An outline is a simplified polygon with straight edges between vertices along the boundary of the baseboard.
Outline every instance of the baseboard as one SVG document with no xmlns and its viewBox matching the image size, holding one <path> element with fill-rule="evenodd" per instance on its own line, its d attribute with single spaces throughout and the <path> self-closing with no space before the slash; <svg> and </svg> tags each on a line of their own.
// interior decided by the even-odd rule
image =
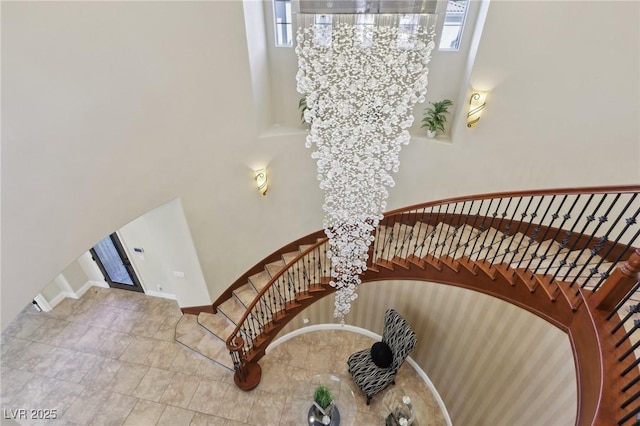
<svg viewBox="0 0 640 426">
<path fill-rule="evenodd" d="M 103 286 L 99 281 L 95 281 L 89 280 L 81 287 L 75 292 L 76 297 L 74 298 L 81 298 L 91 287 L 95 286 L 104 287 L 108 287 L 105 282 Z"/>
<path fill-rule="evenodd" d="M 303 327 L 293 331 L 273 341 L 265 350 L 265 354 L 268 354 L 272 349 L 294 337 L 313 331 L 328 330 L 342 330 L 357 333 L 377 340 L 381 340 L 381 336 L 366 329 L 346 324 L 319 324 Z M 424 382 L 434 396 L 445 419 L 447 426 L 452 426 L 451 419 L 443 401 L 435 387 L 427 375 L 422 369 L 411 357 L 407 357 L 406 361 L 413 367 L 419 376 Z"/>
<path fill-rule="evenodd" d="M 34 300 L 40 309 L 45 312 L 48 312 L 52 310 L 52 306 L 50 304 L 46 299 L 40 292 L 34 299 Z"/>
<path fill-rule="evenodd" d="M 108 285 L 104 282 L 92 280 L 89 280 L 78 290 L 76 292 L 70 291 L 61 291 L 58 295 L 48 302 L 50 309 L 55 308 L 60 302 L 66 298 L 78 299 L 88 291 L 91 287 L 95 286 L 99 287 L 108 288 Z M 70 289 L 72 287 L 66 286 Z M 47 300 L 43 298 L 45 301 Z"/>
<path fill-rule="evenodd" d="M 106 281 L 102 280 L 89 280 L 88 283 L 90 282 L 92 286 L 95 286 L 105 288 L 110 288 Z"/>
<path fill-rule="evenodd" d="M 150 290 L 146 290 L 145 293 L 146 295 L 151 296 L 159 297 L 172 300 L 177 300 L 176 296 L 173 294 Z"/>
</svg>

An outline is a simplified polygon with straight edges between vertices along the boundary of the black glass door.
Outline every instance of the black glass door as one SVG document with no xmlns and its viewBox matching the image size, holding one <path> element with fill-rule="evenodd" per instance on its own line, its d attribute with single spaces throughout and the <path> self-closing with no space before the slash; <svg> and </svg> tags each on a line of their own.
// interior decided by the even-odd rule
<svg viewBox="0 0 640 426">
<path fill-rule="evenodd" d="M 114 233 L 102 240 L 90 250 L 94 260 L 96 261 L 110 287 L 143 292 L 143 290 L 123 247 L 116 234 Z"/>
</svg>

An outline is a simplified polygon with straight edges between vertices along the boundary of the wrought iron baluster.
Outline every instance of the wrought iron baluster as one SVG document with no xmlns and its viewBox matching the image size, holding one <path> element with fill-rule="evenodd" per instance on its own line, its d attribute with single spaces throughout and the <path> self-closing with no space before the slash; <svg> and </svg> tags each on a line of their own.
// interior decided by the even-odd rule
<svg viewBox="0 0 640 426">
<path fill-rule="evenodd" d="M 490 212 L 493 203 L 495 199 L 490 199 L 487 208 L 486 212 L 482 216 L 482 220 L 480 224 L 477 228 L 477 232 L 474 238 L 474 242 L 469 258 L 472 260 L 478 260 L 479 256 L 479 252 L 476 252 L 476 246 L 482 234 L 486 230 L 485 222 L 487 219 L 488 212 Z M 477 253 L 476 259 L 473 259 L 473 255 Z"/>
<path fill-rule="evenodd" d="M 421 208 L 421 216 L 419 221 L 418 230 L 414 245 L 414 249 L 413 254 L 417 256 L 417 257 L 421 257 L 421 251 L 424 246 L 428 232 L 428 225 L 424 223 L 424 219 L 426 210 L 426 208 Z M 423 225 L 427 227 L 422 241 L 419 245 L 420 234 L 421 236 L 421 230 Z M 420 253 L 418 253 L 418 247 L 420 247 Z"/>
<path fill-rule="evenodd" d="M 437 225 L 439 224 L 440 216 L 442 205 L 438 205 L 438 212 L 434 221 L 433 229 L 429 232 L 430 236 L 430 239 L 429 244 L 427 250 L 427 255 L 431 254 L 432 253 L 431 248 L 436 231 Z M 436 247 L 435 247 L 437 250 L 437 243 L 436 241 Z"/>
<path fill-rule="evenodd" d="M 574 235 L 575 228 L 583 217 L 584 213 L 595 195 L 591 193 L 586 203 L 574 221 L 570 229 L 566 231 L 566 233 L 560 244 L 562 248 L 566 247 L 571 239 Z M 574 238 L 572 248 L 567 249 L 565 256 L 559 262 L 560 267 L 557 268 L 552 277 L 550 282 L 556 280 L 560 272 L 565 265 L 568 267 L 567 274 L 577 265 L 576 262 L 568 262 L 570 256 L 579 238 Z M 582 194 L 578 194 L 568 214 L 569 215 L 580 199 Z M 556 256 L 560 253 L 558 252 Z M 555 256 L 553 262 L 555 261 Z"/>
<path fill-rule="evenodd" d="M 540 196 L 538 200 L 539 200 L 534 211 L 530 214 L 530 218 L 519 242 L 509 263 L 511 266 L 514 262 L 515 256 L 519 252 L 521 247 L 524 240 L 528 237 L 528 241 L 525 248 L 522 257 L 518 261 L 516 268 L 520 268 L 522 261 L 524 260 L 529 249 L 536 240 L 528 236 L 529 230 L 532 225 L 534 220 L 537 216 L 540 208 L 545 199 L 545 196 Z M 513 271 L 513 276 L 515 276 L 517 272 Z M 526 215 L 522 218 L 526 217 Z"/>
<path fill-rule="evenodd" d="M 571 214 L 577 203 L 579 197 L 575 197 L 575 198 L 568 211 L 568 212 L 562 215 L 563 220 L 557 228 L 557 230 L 555 234 L 552 238 L 553 241 L 557 242 L 559 235 L 563 230 L 566 222 L 571 218 Z M 543 274 L 548 274 L 551 268 L 562 251 L 566 246 L 567 242 L 566 237 L 559 244 L 559 248 L 553 256 Z M 565 254 L 565 259 L 559 262 L 561 267 L 566 263 L 566 259 L 569 254 L 569 250 Z M 549 282 L 552 283 L 556 275 L 560 268 L 557 268 L 556 273 L 551 277 Z M 561 213 L 559 207 L 557 214 Z M 549 248 L 551 245 L 546 249 L 548 253 Z M 562 201 L 566 200 L 567 196 L 565 194 L 565 199 Z"/>
<path fill-rule="evenodd" d="M 640 381 L 640 375 L 637 376 L 629 382 L 625 386 L 621 388 L 621 392 L 625 392 Z M 640 342 L 640 341 L 638 342 L 639 344 Z"/>
<path fill-rule="evenodd" d="M 629 307 L 629 311 L 625 316 L 624 318 L 619 321 L 616 325 L 610 332 L 611 334 L 615 334 L 619 328 L 623 326 L 625 322 L 635 314 L 639 313 L 640 311 L 640 304 L 636 304 Z"/>
<path fill-rule="evenodd" d="M 461 210 L 458 216 L 458 220 L 456 226 L 458 239 L 455 242 L 455 237 L 453 238 L 451 246 L 446 255 L 455 258 L 459 257 L 457 254 L 460 248 L 464 232 L 467 228 L 467 224 L 470 215 L 473 202 L 469 202 L 469 208 L 465 215 L 465 207 L 468 201 L 464 201 L 462 204 Z"/>
<path fill-rule="evenodd" d="M 637 218 L 640 213 L 640 208 L 635 211 L 633 215 L 625 220 L 625 225 L 610 245 L 606 253 L 601 258 L 595 267 L 591 269 L 590 274 L 581 286 L 583 288 L 592 276 L 597 273 L 598 269 L 609 256 L 620 240 L 631 226 L 637 223 Z M 610 265 L 608 269 L 603 273 L 601 275 L 598 281 L 594 286 L 593 291 L 596 291 L 608 277 L 615 266 L 622 258 L 632 246 L 640 234 L 640 228 L 627 244 L 625 248 L 617 257 L 616 261 Z M 638 194 L 634 194 L 623 210 L 618 216 L 615 222 L 610 228 L 605 235 L 600 238 L 607 240 L 610 233 L 623 216 L 626 211 L 637 195 Z M 595 256 L 601 248 L 594 249 L 589 260 Z"/>
<path fill-rule="evenodd" d="M 486 243 L 489 236 L 490 229 L 494 229 L 495 233 L 493 237 L 494 239 L 497 234 L 499 230 L 493 227 L 494 223 L 501 205 L 505 198 L 498 198 L 498 204 L 491 215 L 491 219 L 489 224 L 485 230 L 485 234 L 480 247 L 479 253 L 481 253 L 486 247 L 487 251 L 483 257 L 483 261 L 487 259 L 490 253 L 491 244 L 487 245 Z"/>
<path fill-rule="evenodd" d="M 510 232 L 514 217 L 519 208 L 520 204 L 522 200 L 522 197 L 518 197 L 518 201 L 511 217 L 508 222 L 505 226 L 505 232 L 501 231 L 503 235 L 501 236 L 500 241 L 497 248 L 496 247 L 495 253 L 491 258 L 490 266 L 493 266 L 494 262 L 500 254 L 500 252 L 503 242 L 511 236 Z M 498 225 L 498 230 L 502 229 L 502 225 L 504 218 L 508 215 L 507 212 L 511 203 L 514 199 L 509 197 L 509 201 L 504 211 L 501 216 L 502 216 Z M 492 241 L 491 246 L 495 245 L 493 242 L 497 235 L 497 231 Z"/>
<path fill-rule="evenodd" d="M 555 201 L 556 195 L 553 195 L 540 221 L 534 229 L 534 231 L 530 239 L 537 242 L 538 234 L 542 228 L 542 223 L 544 223 L 548 213 L 552 206 L 554 201 Z M 525 267 L 527 270 L 531 271 L 531 264 L 537 257 L 540 244 L 537 244 L 534 250 L 529 261 Z M 547 231 L 540 240 L 540 243 L 544 241 Z M 536 271 L 532 271 L 532 278 Z"/>
<path fill-rule="evenodd" d="M 594 230 L 590 234 L 587 241 L 583 246 L 579 254 L 578 258 L 580 258 L 585 251 L 587 250 L 602 224 L 608 220 L 608 216 L 611 211 L 617 202 L 621 195 L 617 193 L 613 201 L 608 207 L 603 215 L 598 218 L 598 222 Z M 593 253 L 574 277 L 571 282 L 570 287 L 572 287 L 577 281 L 593 256 Z M 595 216 L 590 216 L 587 218 L 588 222 L 595 220 Z M 603 199 L 603 203 L 606 198 L 607 194 L 604 194 Z"/>
</svg>

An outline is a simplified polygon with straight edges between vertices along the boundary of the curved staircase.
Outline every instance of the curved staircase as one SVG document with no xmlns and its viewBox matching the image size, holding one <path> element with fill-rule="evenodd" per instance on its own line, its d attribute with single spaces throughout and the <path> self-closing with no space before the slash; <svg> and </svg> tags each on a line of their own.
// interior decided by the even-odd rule
<svg viewBox="0 0 640 426">
<path fill-rule="evenodd" d="M 279 254 L 280 259 L 266 263 L 262 262 L 258 265 L 263 265 L 263 269 L 246 277 L 246 282 L 229 290 L 230 295 L 216 305 L 183 309 L 183 315 L 176 326 L 176 341 L 188 348 L 225 367 L 234 372 L 234 366 L 226 344 L 227 339 L 241 322 L 245 313 L 261 292 L 271 281 L 276 276 L 299 257 L 301 253 L 311 248 L 314 244 L 300 244 L 297 250 L 290 251 Z M 273 310 L 265 308 L 262 312 L 261 321 L 271 320 Z"/>
<path fill-rule="evenodd" d="M 640 356 L 636 355 L 640 342 L 635 333 L 640 326 L 640 319 L 633 319 L 640 309 L 635 296 L 640 286 L 640 249 L 636 249 L 640 231 L 637 221 L 640 210 L 640 185 L 627 187 L 570 189 L 491 194 L 445 200 L 413 206 L 388 213 L 376 229 L 374 241 L 370 248 L 368 270 L 362 274 L 362 281 L 401 279 L 433 281 L 472 289 L 495 296 L 535 313 L 568 334 L 573 348 L 578 378 L 579 410 L 576 424 L 637 424 L 640 411 Z M 259 383 L 261 374 L 258 362 L 280 329 L 306 307 L 333 291 L 329 284 L 331 263 L 327 255 L 328 240 L 318 231 L 265 258 L 231 286 L 213 305 L 183 309 L 184 315 L 176 329 L 176 340 L 234 371 L 235 384 L 248 391 Z"/>
</svg>

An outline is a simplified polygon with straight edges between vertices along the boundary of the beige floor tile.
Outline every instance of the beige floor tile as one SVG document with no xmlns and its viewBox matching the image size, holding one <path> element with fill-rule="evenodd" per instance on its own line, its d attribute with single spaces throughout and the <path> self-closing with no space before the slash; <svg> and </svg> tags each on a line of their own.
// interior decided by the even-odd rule
<svg viewBox="0 0 640 426">
<path fill-rule="evenodd" d="M 3 408 L 13 408 L 11 402 L 13 397 L 22 390 L 26 383 L 30 381 L 34 376 L 34 374 L 30 372 L 7 367 L 2 369 L 1 373 L 0 388 L 0 401 Z"/>
<path fill-rule="evenodd" d="M 192 411 L 177 407 L 171 406 L 167 406 L 162 415 L 157 423 L 158 426 L 168 426 L 185 425 L 189 425 L 193 418 L 196 413 Z"/>
<path fill-rule="evenodd" d="M 99 389 L 86 388 L 84 392 L 76 398 L 69 408 L 65 412 L 62 417 L 63 420 L 78 424 L 85 425 L 90 424 L 91 421 L 99 411 L 105 400 L 109 397 L 110 393 L 107 391 Z"/>
<path fill-rule="evenodd" d="M 254 390 L 255 394 L 254 402 L 248 416 L 247 423 L 251 424 L 278 425 L 283 411 L 286 397 L 283 392 L 274 393 L 270 393 Z"/>
<path fill-rule="evenodd" d="M 150 367 L 149 369 L 136 388 L 133 393 L 133 396 L 150 401 L 158 402 L 167 388 L 173 377 L 176 373 L 166 370 Z"/>
<path fill-rule="evenodd" d="M 140 317 L 138 321 L 134 325 L 129 333 L 139 336 L 148 337 L 152 337 L 156 334 L 166 318 L 160 315 L 154 315 L 152 316 L 144 316 Z"/>
<path fill-rule="evenodd" d="M 133 338 L 133 337 L 128 334 L 107 329 L 103 336 L 103 340 L 97 351 L 99 355 L 111 358 L 119 358 L 128 347 Z"/>
<path fill-rule="evenodd" d="M 167 317 L 163 323 L 160 326 L 158 330 L 153 337 L 156 339 L 167 340 L 165 341 L 175 342 L 175 328 L 179 318 Z"/>
<path fill-rule="evenodd" d="M 133 396 L 134 391 L 150 368 L 148 366 L 121 361 L 121 365 L 120 368 L 115 375 L 111 384 L 111 391 Z"/>
<path fill-rule="evenodd" d="M 202 359 L 195 373 L 194 374 L 206 379 L 217 380 L 221 381 L 225 379 L 231 377 L 232 372 L 226 368 L 208 359 Z"/>
<path fill-rule="evenodd" d="M 18 316 L 17 320 L 14 321 L 3 331 L 8 335 L 15 337 L 24 339 L 28 338 L 39 328 L 43 325 L 47 318 L 46 314 L 40 313 L 32 313 L 24 311 Z"/>
<path fill-rule="evenodd" d="M 107 328 L 111 330 L 120 332 L 125 333 L 130 333 L 132 329 L 136 323 L 143 314 L 141 312 L 128 309 L 121 308 L 117 308 L 120 312 L 118 316 L 109 324 Z"/>
<path fill-rule="evenodd" d="M 3 365 L 8 361 L 17 360 L 21 359 L 21 356 L 24 351 L 31 343 L 31 341 L 24 339 L 14 337 L 4 333 L 1 335 L 0 346 L 0 355 Z"/>
<path fill-rule="evenodd" d="M 200 382 L 200 378 L 194 376 L 176 373 L 171 380 L 169 384 L 161 397 L 159 402 L 169 405 L 184 408 L 188 408 L 192 398 Z"/>
<path fill-rule="evenodd" d="M 97 355 L 101 355 L 99 349 L 105 339 L 109 336 L 111 332 L 109 330 L 94 326 L 90 326 L 84 336 L 78 340 L 74 347 L 74 349 L 84 352 L 92 353 Z"/>
<path fill-rule="evenodd" d="M 123 424 L 138 402 L 138 399 L 133 397 L 113 392 L 109 396 L 105 401 L 91 423 L 94 425 L 107 426 L 118 426 Z"/>
<path fill-rule="evenodd" d="M 55 377 L 59 379 L 76 383 L 79 383 L 83 378 L 95 365 L 101 358 L 96 355 L 82 352 L 73 352 L 73 355 L 66 359 L 64 364 L 57 373 Z"/>
<path fill-rule="evenodd" d="M 190 426 L 220 426 L 224 424 L 225 419 L 215 416 L 197 412 L 194 416 L 191 421 Z"/>
<path fill-rule="evenodd" d="M 242 390 L 235 386 L 231 386 L 230 385 L 221 402 L 221 407 L 229 407 L 233 409 L 224 410 L 224 414 L 221 414 L 222 417 L 244 423 L 248 420 L 249 414 L 253 407 L 256 394 L 255 392 L 247 392 Z"/>
<path fill-rule="evenodd" d="M 227 390 L 231 385 L 221 383 L 221 382 L 203 380 L 200 383 L 193 396 L 188 408 L 192 410 L 212 415 L 220 416 L 222 412 L 221 402 Z"/>
<path fill-rule="evenodd" d="M 175 342 L 169 342 L 162 340 L 155 340 L 154 338 L 153 350 L 149 353 L 144 362 L 145 365 L 165 369 L 169 369 L 178 352 L 178 344 Z"/>
<path fill-rule="evenodd" d="M 58 335 L 53 337 L 49 343 L 52 345 L 61 346 L 74 349 L 79 340 L 90 330 L 91 326 L 83 323 L 72 322 L 70 321 L 66 327 Z"/>
<path fill-rule="evenodd" d="M 124 423 L 125 426 L 134 426 L 155 425 L 162 415 L 166 407 L 164 404 L 143 400 L 139 400 L 136 404 Z"/>
<path fill-rule="evenodd" d="M 56 388 L 49 393 L 42 402 L 42 407 L 40 408 L 51 410 L 56 410 L 57 417 L 61 418 L 64 414 L 71 406 L 79 396 L 86 392 L 86 387 L 78 384 L 64 381 L 60 381 Z"/>
<path fill-rule="evenodd" d="M 170 370 L 178 372 L 185 374 L 190 374 L 192 375 L 196 374 L 200 366 L 203 357 L 188 349 L 181 345 L 178 345 L 176 356 L 169 367 Z"/>
<path fill-rule="evenodd" d="M 56 338 L 69 324 L 69 322 L 64 320 L 49 316 L 40 327 L 33 332 L 29 337 L 30 340 L 39 342 L 44 343 L 53 344 Z"/>
<path fill-rule="evenodd" d="M 154 340 L 146 337 L 133 336 L 127 348 L 119 358 L 121 361 L 125 361 L 133 363 L 143 364 L 147 357 L 149 353 L 153 351 Z"/>
<path fill-rule="evenodd" d="M 110 389 L 111 384 L 114 379 L 123 362 L 109 358 L 99 357 L 94 365 L 82 379 L 80 383 L 84 385 L 96 388 Z"/>
</svg>

